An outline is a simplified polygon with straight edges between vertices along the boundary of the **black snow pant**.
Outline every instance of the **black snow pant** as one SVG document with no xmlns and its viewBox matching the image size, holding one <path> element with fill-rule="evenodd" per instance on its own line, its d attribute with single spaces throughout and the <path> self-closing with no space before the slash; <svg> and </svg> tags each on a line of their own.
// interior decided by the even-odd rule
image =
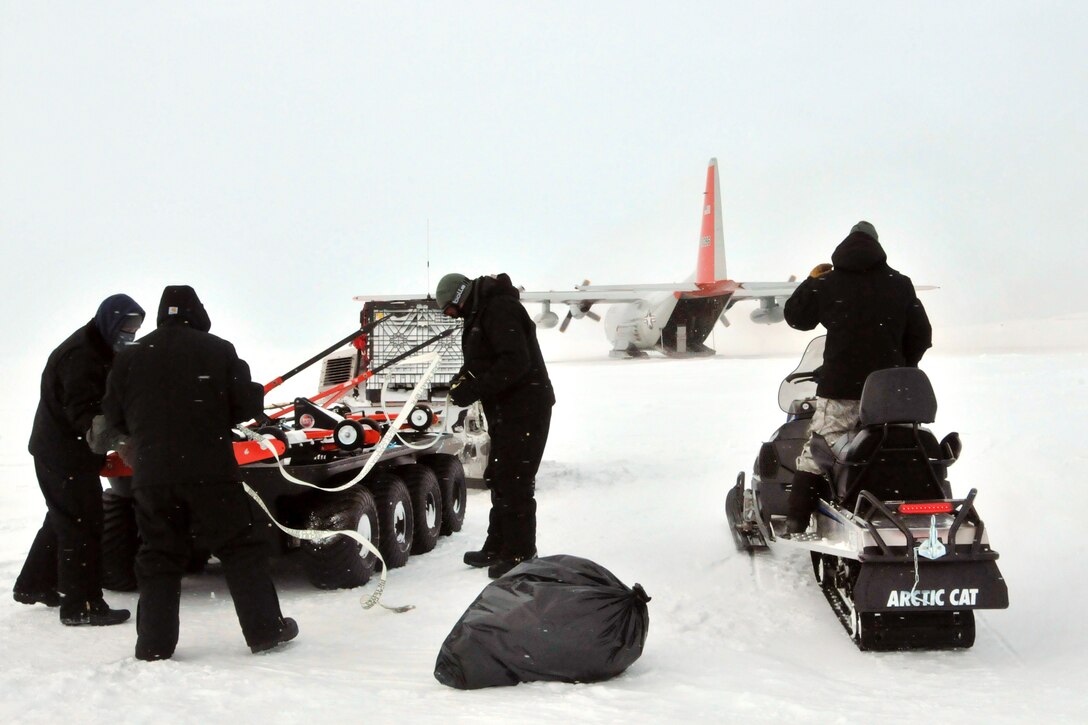
<svg viewBox="0 0 1088 725">
<path fill-rule="evenodd" d="M 102 599 L 101 580 L 101 542 L 103 519 L 101 479 L 97 473 L 73 473 L 53 468 L 35 457 L 35 470 L 47 507 L 47 513 L 14 586 L 15 590 L 30 593 L 46 593 L 58 590 L 62 597 L 62 616 L 83 609 L 86 603 Z"/>
<path fill-rule="evenodd" d="M 491 508 L 485 550 L 497 551 L 503 559 L 532 556 L 536 550 L 536 520 L 535 479 L 545 448 L 550 426 L 551 408 L 547 407 L 538 415 L 530 417 L 488 419 L 491 447 L 484 479 L 491 493 Z"/>
<path fill-rule="evenodd" d="M 136 655 L 140 658 L 167 658 L 173 654 L 179 635 L 180 582 L 190 556 L 192 535 L 196 534 L 221 561 L 239 622 L 248 645 L 266 642 L 279 634 L 282 616 L 276 591 L 270 574 L 268 545 L 255 529 L 247 497 L 240 484 L 232 482 L 219 484 L 140 486 L 137 481 L 134 489 L 137 523 L 142 542 L 136 558 L 136 571 L 139 587 Z"/>
</svg>

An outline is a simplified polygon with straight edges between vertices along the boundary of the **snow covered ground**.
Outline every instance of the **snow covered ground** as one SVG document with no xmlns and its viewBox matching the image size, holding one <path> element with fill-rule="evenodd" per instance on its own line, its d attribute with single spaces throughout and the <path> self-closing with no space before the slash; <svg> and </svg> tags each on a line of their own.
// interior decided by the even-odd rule
<svg viewBox="0 0 1088 725">
<path fill-rule="evenodd" d="M 1081 542 L 1088 493 L 1080 408 L 1088 406 L 1088 353 L 1078 349 L 1012 353 L 932 353 L 924 362 L 941 402 L 934 432 L 960 431 L 965 452 L 950 474 L 957 494 L 978 487 L 978 504 L 1010 589 L 1009 610 L 978 612 L 976 646 L 958 652 L 862 653 L 849 641 L 812 579 L 807 558 L 738 555 L 726 529 L 723 499 L 739 470 L 749 470 L 759 445 L 782 420 L 774 401 L 779 379 L 793 368 L 793 355 L 757 358 L 739 354 L 698 360 L 608 361 L 602 349 L 549 364 L 559 399 L 553 431 L 539 478 L 539 547 L 542 554 L 569 553 L 593 559 L 650 593 L 650 629 L 644 656 L 619 679 L 592 685 L 537 684 L 470 692 L 450 690 L 432 679 L 434 660 L 446 634 L 487 581 L 485 573 L 461 565 L 461 554 L 481 542 L 486 524 L 487 493 L 471 491 L 464 530 L 390 575 L 385 602 L 417 605 L 410 613 L 361 610 L 360 591 L 314 591 L 290 560 L 277 564 L 277 580 L 284 611 L 299 621 L 301 637 L 278 652 L 253 657 L 244 646 L 222 577 L 216 571 L 184 580 L 181 639 L 174 660 L 148 664 L 133 660 L 134 624 L 101 629 L 61 627 L 55 610 L 15 604 L 6 593 L 0 600 L 0 722 L 317 722 L 334 719 L 352 722 L 700 722 L 807 723 L 896 721 L 970 723 L 1083 722 L 1088 659 L 1084 604 L 1088 597 Z M 24 445 L 32 411 L 25 392 L 31 381 L 8 377 L 0 407 L 9 427 L 0 441 L 0 582 L 8 592 L 44 511 Z M 135 595 L 106 593 L 110 603 L 135 609 Z"/>
</svg>

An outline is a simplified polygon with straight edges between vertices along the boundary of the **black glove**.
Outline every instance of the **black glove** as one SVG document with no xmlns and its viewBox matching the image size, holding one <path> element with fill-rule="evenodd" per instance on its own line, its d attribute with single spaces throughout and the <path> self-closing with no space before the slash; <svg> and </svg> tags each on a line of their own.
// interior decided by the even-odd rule
<svg viewBox="0 0 1088 725">
<path fill-rule="evenodd" d="M 458 375 L 451 383 L 449 394 L 449 400 L 458 406 L 465 407 L 479 400 L 480 396 L 477 383 L 475 379 L 464 375 Z"/>
</svg>

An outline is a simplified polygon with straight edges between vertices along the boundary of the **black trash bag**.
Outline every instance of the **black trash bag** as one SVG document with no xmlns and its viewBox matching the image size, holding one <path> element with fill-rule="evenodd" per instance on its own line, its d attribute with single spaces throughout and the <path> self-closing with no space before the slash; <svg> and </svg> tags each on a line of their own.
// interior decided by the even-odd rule
<svg viewBox="0 0 1088 725">
<path fill-rule="evenodd" d="M 606 569 L 589 560 L 566 554 L 528 560 L 485 588 L 450 632 L 438 655 L 434 675 L 440 683 L 459 689 L 473 689 L 535 681 L 590 682 L 608 679 L 624 671 L 641 655 L 648 630 L 647 594 L 638 583 L 630 589 Z"/>
</svg>

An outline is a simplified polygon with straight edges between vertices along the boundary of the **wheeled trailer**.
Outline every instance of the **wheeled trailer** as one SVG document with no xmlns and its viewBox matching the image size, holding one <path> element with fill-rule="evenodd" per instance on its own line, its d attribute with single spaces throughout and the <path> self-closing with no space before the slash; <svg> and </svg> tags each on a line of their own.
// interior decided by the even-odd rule
<svg viewBox="0 0 1088 725">
<path fill-rule="evenodd" d="M 464 460 L 482 472 L 481 454 L 486 459 L 486 448 L 479 441 L 487 432 L 465 423 L 466 415 L 460 414 L 457 426 L 447 424 L 444 406 L 437 414 L 427 403 L 415 403 L 395 438 L 371 460 L 397 415 L 392 411 L 362 410 L 340 395 L 317 394 L 314 399 L 300 398 L 270 414 L 263 423 L 236 431 L 235 452 L 241 481 L 252 489 L 276 521 L 288 529 L 307 531 L 356 531 L 379 550 L 387 568 L 403 567 L 410 555 L 426 553 L 435 547 L 439 536 L 459 532 L 465 515 L 466 483 Z M 348 588 L 367 583 L 378 560 L 351 537 L 335 535 L 310 539 L 286 534 L 270 521 L 263 529 L 277 552 L 299 553 L 310 581 L 319 588 Z M 104 493 L 103 584 L 108 589 L 131 590 L 137 587 L 133 567 L 138 541 L 131 491 L 131 472 L 116 453 L 111 453 L 102 474 L 111 484 Z M 373 332 L 378 322 L 373 322 L 266 386 L 266 392 L 335 348 Z M 209 555 L 198 537 L 193 539 L 192 570 L 201 569 Z M 369 367 L 345 382 L 354 384 L 373 377 L 376 371 L 399 362 L 393 358 L 381 366 Z M 438 339 L 447 339 L 454 330 L 447 330 L 404 351 L 400 357 L 408 357 Z M 255 500 L 255 521 L 268 520 Z M 372 467 L 353 485 L 337 491 L 356 478 L 367 465 Z"/>
</svg>

